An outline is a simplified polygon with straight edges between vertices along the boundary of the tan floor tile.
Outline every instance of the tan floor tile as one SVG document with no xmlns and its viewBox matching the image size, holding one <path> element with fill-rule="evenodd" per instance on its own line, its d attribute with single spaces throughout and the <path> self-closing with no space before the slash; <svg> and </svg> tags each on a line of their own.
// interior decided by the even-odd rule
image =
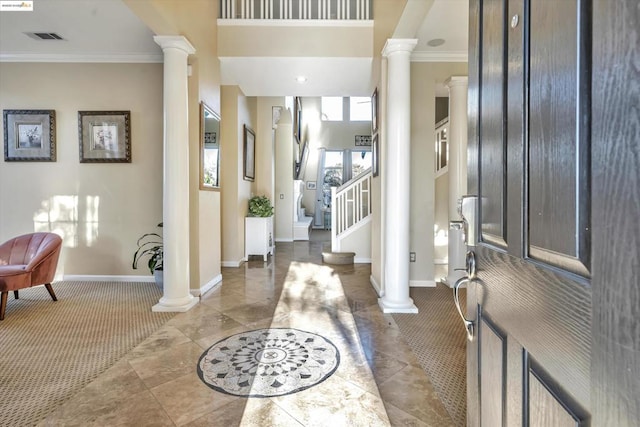
<svg viewBox="0 0 640 427">
<path fill-rule="evenodd" d="M 206 427 L 215 426 L 236 427 L 240 426 L 253 427 L 300 427 L 304 426 L 269 399 L 239 399 L 207 414 L 188 424 L 187 427 Z"/>
<path fill-rule="evenodd" d="M 453 426 L 451 419 L 423 370 L 413 366 L 408 366 L 394 375 L 388 380 L 379 386 L 380 394 L 385 401 L 390 403 L 399 409 L 410 414 L 415 417 L 432 425 L 443 426 Z"/>
<path fill-rule="evenodd" d="M 441 427 L 441 425 L 437 423 L 433 423 L 425 421 L 422 421 L 415 417 L 399 409 L 393 405 L 385 401 L 385 407 L 390 421 L 392 426 L 397 427 Z"/>
<path fill-rule="evenodd" d="M 195 372 L 198 361 L 203 352 L 201 347 L 190 341 L 190 342 L 169 348 L 169 349 L 157 352 L 153 354 L 128 361 L 138 375 L 144 382 L 146 386 L 150 388 L 183 376 L 188 373 Z"/>
<path fill-rule="evenodd" d="M 335 375 L 322 383 L 307 390 L 295 394 L 273 398 L 278 405 L 306 426 L 351 426 L 356 427 L 389 426 L 389 421 L 381 399 L 375 395 L 367 392 Z"/>
<path fill-rule="evenodd" d="M 165 350 L 174 346 L 190 342 L 190 338 L 188 337 L 178 329 L 174 327 L 166 325 L 153 334 L 124 357 L 127 359 L 133 359 L 154 354 L 159 351 Z"/>
<path fill-rule="evenodd" d="M 218 332 L 235 328 L 241 325 L 241 323 L 213 309 L 202 304 L 200 304 L 192 310 L 175 317 L 167 324 L 178 329 L 188 337 L 193 340 L 195 340 L 214 334 Z"/>
<path fill-rule="evenodd" d="M 70 405 L 65 406 L 39 424 L 41 426 L 63 426 L 68 427 L 83 426 L 113 426 L 117 425 L 144 426 L 173 426 L 174 424 L 154 397 L 150 391 L 146 390 L 132 396 L 124 396 L 104 402 L 101 407 L 94 404 Z"/>
<path fill-rule="evenodd" d="M 218 392 L 210 388 L 202 382 L 195 371 L 195 364 L 193 372 L 189 374 L 151 389 L 151 391 L 161 405 L 172 420 L 179 426 L 187 424 L 217 409 L 234 401 L 238 400 L 247 401 L 245 399 Z"/>
</svg>

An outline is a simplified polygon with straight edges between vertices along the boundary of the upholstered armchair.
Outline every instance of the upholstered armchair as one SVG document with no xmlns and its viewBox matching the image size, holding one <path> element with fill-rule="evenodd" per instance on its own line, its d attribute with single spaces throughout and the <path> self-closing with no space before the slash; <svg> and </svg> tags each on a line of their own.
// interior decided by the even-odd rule
<svg viewBox="0 0 640 427">
<path fill-rule="evenodd" d="M 7 302 L 8 292 L 13 290 L 16 300 L 19 296 L 18 291 L 21 289 L 44 284 L 53 300 L 58 301 L 51 285 L 55 274 L 63 240 L 57 235 L 53 233 L 37 232 L 16 237 L 0 245 L 0 320 L 4 320 L 5 311 Z"/>
</svg>

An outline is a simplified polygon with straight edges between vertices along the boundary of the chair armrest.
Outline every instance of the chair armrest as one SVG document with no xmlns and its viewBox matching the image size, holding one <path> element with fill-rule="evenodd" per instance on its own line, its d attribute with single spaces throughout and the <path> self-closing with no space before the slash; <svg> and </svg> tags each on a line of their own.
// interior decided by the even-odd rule
<svg viewBox="0 0 640 427">
<path fill-rule="evenodd" d="M 0 265 L 0 277 L 14 276 L 17 275 L 25 274 L 26 272 L 26 265 Z"/>
</svg>

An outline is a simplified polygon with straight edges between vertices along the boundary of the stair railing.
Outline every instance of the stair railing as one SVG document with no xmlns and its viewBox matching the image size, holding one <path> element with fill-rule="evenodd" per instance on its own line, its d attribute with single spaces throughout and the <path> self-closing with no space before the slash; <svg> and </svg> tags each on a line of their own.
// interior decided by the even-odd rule
<svg viewBox="0 0 640 427">
<path fill-rule="evenodd" d="M 372 20 L 372 0 L 220 0 L 220 19 L 272 19 L 285 20 L 289 19 L 314 20 Z"/>
<path fill-rule="evenodd" d="M 339 238 L 357 225 L 371 214 L 371 184 L 372 176 L 371 169 L 368 170 L 339 187 L 331 187 L 332 196 L 331 223 L 332 251 L 339 251 Z"/>
</svg>

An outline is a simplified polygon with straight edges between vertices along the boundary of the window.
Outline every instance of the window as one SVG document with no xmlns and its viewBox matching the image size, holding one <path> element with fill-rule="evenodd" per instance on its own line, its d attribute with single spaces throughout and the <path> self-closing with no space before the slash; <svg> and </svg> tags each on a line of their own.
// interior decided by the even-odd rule
<svg viewBox="0 0 640 427">
<path fill-rule="evenodd" d="M 350 121 L 371 121 L 372 117 L 371 101 L 371 97 L 350 97 Z"/>
<path fill-rule="evenodd" d="M 343 121 L 343 97 L 322 97 L 321 100 L 322 116 L 322 120 L 327 121 Z"/>
</svg>

